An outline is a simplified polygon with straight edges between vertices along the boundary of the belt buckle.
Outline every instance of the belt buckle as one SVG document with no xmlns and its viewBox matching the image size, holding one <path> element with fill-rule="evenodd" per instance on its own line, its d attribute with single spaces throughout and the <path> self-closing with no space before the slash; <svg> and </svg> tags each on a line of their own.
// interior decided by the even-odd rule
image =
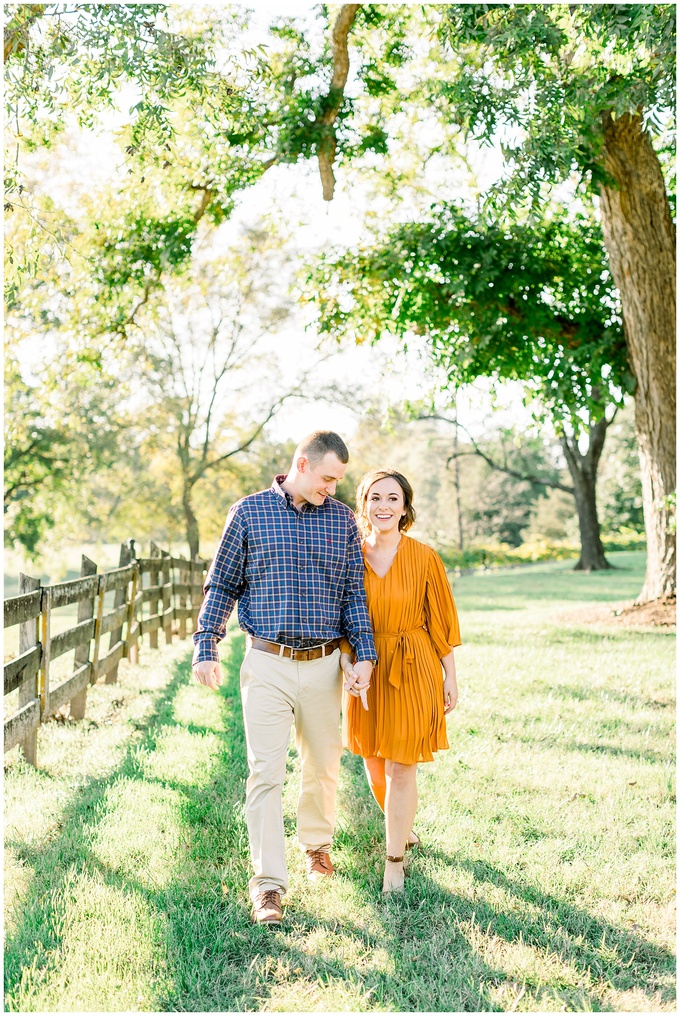
<svg viewBox="0 0 680 1016">
<path fill-rule="evenodd" d="M 325 647 L 327 643 L 320 643 L 314 646 L 302 648 L 291 648 L 291 659 L 298 659 L 309 662 L 310 658 L 309 654 L 314 651 L 322 649 L 321 658 L 325 658 Z"/>
</svg>

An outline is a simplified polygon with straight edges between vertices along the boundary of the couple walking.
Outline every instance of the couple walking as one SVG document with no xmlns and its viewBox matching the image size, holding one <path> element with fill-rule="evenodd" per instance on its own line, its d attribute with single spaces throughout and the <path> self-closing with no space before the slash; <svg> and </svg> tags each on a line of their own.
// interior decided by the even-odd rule
<svg viewBox="0 0 680 1016">
<path fill-rule="evenodd" d="M 350 457 L 343 440 L 331 431 L 318 431 L 304 439 L 296 450 L 289 474 L 276 476 L 271 488 L 241 499 L 229 512 L 220 544 L 205 583 L 205 597 L 194 638 L 194 674 L 199 682 L 215 689 L 223 682 L 216 648 L 237 599 L 240 626 L 246 633 L 246 652 L 241 669 L 241 690 L 249 769 L 246 796 L 246 815 L 254 874 L 249 884 L 256 922 L 278 924 L 282 918 L 281 897 L 287 889 L 282 793 L 291 725 L 295 725 L 296 745 L 301 758 L 301 784 L 296 823 L 310 881 L 321 881 L 334 874 L 330 855 L 334 826 L 335 793 L 343 745 L 364 758 L 368 782 L 386 820 L 385 892 L 403 889 L 405 849 L 418 842 L 412 828 L 417 804 L 416 763 L 433 760 L 433 752 L 448 747 L 445 716 L 458 702 L 453 647 L 461 644 L 456 611 L 441 559 L 430 547 L 403 535 L 415 520 L 410 483 L 394 470 L 373 471 L 363 478 L 357 493 L 357 517 L 333 496 Z M 341 670 L 344 674 L 343 731 L 340 735 Z"/>
</svg>

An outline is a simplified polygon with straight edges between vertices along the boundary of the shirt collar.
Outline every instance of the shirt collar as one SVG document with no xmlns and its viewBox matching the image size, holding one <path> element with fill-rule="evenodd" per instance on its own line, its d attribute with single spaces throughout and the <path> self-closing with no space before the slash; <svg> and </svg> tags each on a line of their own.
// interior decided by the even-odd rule
<svg viewBox="0 0 680 1016">
<path fill-rule="evenodd" d="M 270 489 L 279 500 L 283 502 L 285 506 L 293 508 L 297 510 L 294 505 L 292 496 L 281 486 L 287 477 L 287 474 L 277 474 L 274 479 Z M 325 500 L 324 505 L 318 506 L 313 505 L 306 501 L 301 505 L 299 510 L 304 511 L 315 511 L 319 508 L 323 507 L 328 499 Z"/>
</svg>

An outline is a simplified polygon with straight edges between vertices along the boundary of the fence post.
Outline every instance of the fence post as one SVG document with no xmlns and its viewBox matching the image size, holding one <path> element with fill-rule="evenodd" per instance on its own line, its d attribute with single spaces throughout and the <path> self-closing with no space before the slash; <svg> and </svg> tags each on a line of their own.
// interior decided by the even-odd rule
<svg viewBox="0 0 680 1016">
<path fill-rule="evenodd" d="M 178 628 L 178 635 L 181 640 L 186 639 L 187 631 L 185 611 L 186 607 L 186 596 L 180 590 L 178 594 L 179 609 Z M 185 584 L 188 578 L 186 565 L 182 563 L 178 569 L 179 585 Z M 180 555 L 182 562 L 184 562 L 184 556 Z"/>
<path fill-rule="evenodd" d="M 102 619 L 104 610 L 104 603 L 106 592 L 106 572 L 99 576 L 98 584 L 97 603 L 97 608 L 95 624 L 94 643 L 92 658 L 92 669 L 90 683 L 94 684 L 98 678 L 97 672 L 100 652 Z"/>
<path fill-rule="evenodd" d="M 123 567 L 129 564 L 133 558 L 129 547 L 125 544 L 120 544 L 119 567 Z M 127 586 L 116 588 L 114 596 L 114 609 L 123 605 L 127 602 Z M 110 647 L 113 648 L 116 644 L 122 640 L 123 628 L 122 623 L 119 627 L 112 631 L 110 638 Z M 118 664 L 114 665 L 106 676 L 105 681 L 106 684 L 116 683 L 118 674 Z"/>
<path fill-rule="evenodd" d="M 172 613 L 168 612 L 172 606 L 172 586 L 171 588 L 172 574 L 171 555 L 165 551 L 161 551 L 163 566 L 161 574 L 162 592 L 163 626 L 166 644 L 171 644 L 172 640 Z"/>
<path fill-rule="evenodd" d="M 75 720 L 83 719 L 85 715 L 87 695 L 87 686 L 72 699 L 70 705 L 70 714 Z M 79 601 L 78 607 L 77 622 L 79 623 L 94 617 L 95 591 L 89 599 Z M 74 659 L 74 671 L 90 660 L 91 642 L 76 648 Z M 97 571 L 97 565 L 86 556 L 82 554 L 80 577 L 95 575 Z"/>
<path fill-rule="evenodd" d="M 50 659 L 51 629 L 51 586 L 42 588 L 40 627 L 41 625 L 41 635 L 40 639 L 42 646 L 41 665 L 39 673 L 39 688 L 41 722 L 43 722 L 49 714 L 50 674 L 49 675 Z"/>
<path fill-rule="evenodd" d="M 152 565 L 150 575 L 150 586 L 158 586 L 160 579 L 160 559 L 157 565 Z M 154 595 L 149 602 L 149 616 L 158 615 L 159 602 L 159 598 Z M 149 632 L 149 644 L 150 648 L 158 648 L 158 628 Z M 154 542 L 150 542 L 150 558 L 161 558 L 161 552 L 158 546 Z"/>
<path fill-rule="evenodd" d="M 40 642 L 40 614 L 34 619 L 19 624 L 19 655 L 32 648 Z M 19 708 L 23 707 L 39 695 L 39 670 L 32 685 L 28 680 L 19 687 Z M 22 751 L 27 761 L 34 766 L 37 766 L 37 727 L 21 744 Z M 20 572 L 18 590 L 19 594 L 37 591 L 40 587 L 40 580 Z"/>
<path fill-rule="evenodd" d="M 130 599 L 128 606 L 128 617 L 126 637 L 126 655 L 131 665 L 137 664 L 139 659 L 139 635 L 131 637 L 131 633 L 137 622 L 137 597 L 142 586 L 141 574 L 136 558 L 135 541 L 131 537 L 128 542 L 131 563 L 137 565 L 133 574 Z"/>
<path fill-rule="evenodd" d="M 196 614 L 194 624 L 194 629 L 195 631 L 198 623 L 198 618 L 204 599 L 203 587 L 205 582 L 207 561 L 198 558 L 197 565 L 198 577 L 199 577 L 201 589 L 196 608 Z"/>
<path fill-rule="evenodd" d="M 195 591 L 195 585 L 198 585 L 198 578 L 202 576 L 202 565 L 199 558 L 191 561 L 190 574 L 190 604 L 192 628 L 192 632 L 196 630 L 197 625 L 198 613 L 200 609 L 200 605 L 198 602 L 198 597 Z"/>
</svg>

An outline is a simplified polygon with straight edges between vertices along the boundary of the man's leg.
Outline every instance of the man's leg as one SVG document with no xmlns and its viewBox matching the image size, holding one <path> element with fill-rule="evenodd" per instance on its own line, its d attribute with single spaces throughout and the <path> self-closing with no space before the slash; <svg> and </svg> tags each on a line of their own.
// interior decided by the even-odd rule
<svg viewBox="0 0 680 1016">
<path fill-rule="evenodd" d="M 298 838 L 303 850 L 319 849 L 329 851 L 333 836 L 335 799 L 342 747 L 340 731 L 341 685 L 338 649 L 328 657 L 300 664 L 300 688 L 295 711 L 296 743 L 301 759 L 301 785 L 298 806 Z"/>
<path fill-rule="evenodd" d="M 285 894 L 288 885 L 285 852 L 282 794 L 297 682 L 296 663 L 251 648 L 246 653 L 241 669 L 241 695 L 250 774 L 247 783 L 245 809 L 254 874 L 249 885 L 251 898 L 270 888 Z"/>
</svg>

